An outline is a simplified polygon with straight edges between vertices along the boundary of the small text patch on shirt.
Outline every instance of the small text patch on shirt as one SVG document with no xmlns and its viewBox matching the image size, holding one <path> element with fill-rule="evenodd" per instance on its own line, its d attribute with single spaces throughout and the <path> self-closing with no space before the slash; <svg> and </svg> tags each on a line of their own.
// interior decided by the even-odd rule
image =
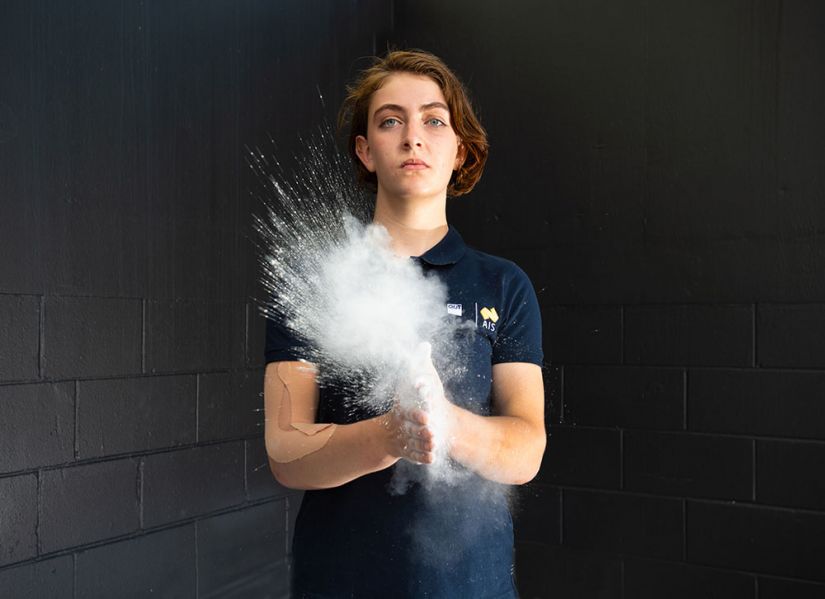
<svg viewBox="0 0 825 599">
<path fill-rule="evenodd" d="M 451 315 L 462 316 L 463 312 L 463 308 L 462 304 L 453 304 L 447 303 L 447 313 Z"/>
</svg>

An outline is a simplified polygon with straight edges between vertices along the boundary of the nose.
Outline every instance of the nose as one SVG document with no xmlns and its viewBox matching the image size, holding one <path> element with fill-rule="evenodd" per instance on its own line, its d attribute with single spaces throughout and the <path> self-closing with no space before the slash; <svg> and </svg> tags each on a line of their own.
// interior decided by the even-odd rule
<svg viewBox="0 0 825 599">
<path fill-rule="evenodd" d="M 420 125 L 413 121 L 405 125 L 403 143 L 405 148 L 422 147 L 422 139 Z"/>
</svg>

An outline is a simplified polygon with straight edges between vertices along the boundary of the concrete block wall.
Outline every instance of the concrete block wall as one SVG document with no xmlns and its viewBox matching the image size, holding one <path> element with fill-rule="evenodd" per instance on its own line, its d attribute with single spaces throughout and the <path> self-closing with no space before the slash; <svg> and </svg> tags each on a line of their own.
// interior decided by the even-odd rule
<svg viewBox="0 0 825 599">
<path fill-rule="evenodd" d="M 301 496 L 279 486 L 270 474 L 262 439 L 263 327 L 254 302 L 259 293 L 250 215 L 261 207 L 249 196 L 254 184 L 245 164 L 247 147 L 270 149 L 274 137 L 282 161 L 298 148 L 296 136 L 312 131 L 337 103 L 357 57 L 374 53 L 376 31 L 390 23 L 390 9 L 374 2 L 246 2 L 111 3 L 5 2 L 0 10 L 0 434 L 0 597 L 285 597 L 288 592 L 290 531 Z"/>
<path fill-rule="evenodd" d="M 802 362 L 776 364 L 771 358 L 779 349 L 761 327 L 786 327 L 772 319 L 797 305 L 726 306 L 616 306 L 620 352 L 611 360 L 600 360 L 551 343 L 556 365 L 546 390 L 555 410 L 548 413 L 549 447 L 539 478 L 523 491 L 518 543 L 526 596 L 546 596 L 551 588 L 561 596 L 651 597 L 775 597 L 820 596 L 825 590 L 821 565 L 825 550 L 825 500 L 819 475 L 825 462 L 825 431 L 822 414 L 825 374 Z M 576 327 L 600 337 L 604 307 L 554 307 L 545 312 L 548 337 L 555 339 L 575 319 Z M 699 324 L 690 328 L 686 323 L 708 321 L 707 314 L 717 309 L 747 314 L 746 325 L 716 340 Z M 634 338 L 650 339 L 655 346 L 674 333 L 684 354 L 674 357 L 664 350 L 630 362 L 629 346 Z M 724 354 L 709 362 L 716 343 L 725 343 Z M 560 560 L 566 565 L 547 574 L 543 567 Z M 593 566 L 602 576 L 582 576 Z M 708 353 L 689 350 L 708 346 Z"/>
<path fill-rule="evenodd" d="M 715 3 L 583 2 L 270 2 L 247 0 L 240 3 L 4 3 L 0 20 L 0 487 L 0 596 L 91 597 L 133 595 L 276 597 L 286 594 L 289 535 L 296 499 L 272 483 L 259 433 L 262 326 L 249 299 L 257 294 L 248 225 L 254 204 L 249 198 L 243 149 L 278 141 L 280 155 L 295 149 L 294 135 L 331 116 L 359 59 L 387 45 L 426 47 L 443 56 L 469 84 L 493 143 L 490 163 L 477 191 L 450 204 L 450 219 L 474 246 L 514 259 L 530 273 L 544 310 L 549 445 L 540 477 L 521 492 L 517 521 L 517 577 L 524 597 L 817 597 L 825 595 L 822 486 L 825 302 L 822 165 L 825 161 L 823 9 L 813 0 L 729 0 Z"/>
</svg>

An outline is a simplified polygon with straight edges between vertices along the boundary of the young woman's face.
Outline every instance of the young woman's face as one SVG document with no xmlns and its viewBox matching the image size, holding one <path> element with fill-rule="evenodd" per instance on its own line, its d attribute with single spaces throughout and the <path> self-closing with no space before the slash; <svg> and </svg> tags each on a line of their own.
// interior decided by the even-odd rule
<svg viewBox="0 0 825 599">
<path fill-rule="evenodd" d="M 405 73 L 398 73 L 389 76 L 371 98 L 366 138 L 360 135 L 356 140 L 356 152 L 367 170 L 376 174 L 379 194 L 395 198 L 429 198 L 444 196 L 452 174 L 462 163 L 465 153 L 451 125 L 449 110 L 440 86 L 428 77 Z"/>
</svg>

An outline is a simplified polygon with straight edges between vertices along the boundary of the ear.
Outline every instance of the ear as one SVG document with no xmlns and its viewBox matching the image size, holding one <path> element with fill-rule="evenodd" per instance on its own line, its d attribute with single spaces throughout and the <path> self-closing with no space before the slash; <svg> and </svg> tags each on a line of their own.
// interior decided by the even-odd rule
<svg viewBox="0 0 825 599">
<path fill-rule="evenodd" d="M 355 141 L 355 152 L 368 172 L 373 173 L 375 172 L 375 167 L 371 157 L 370 149 L 367 138 L 361 135 L 357 135 Z"/>
<path fill-rule="evenodd" d="M 458 146 L 456 158 L 454 165 L 454 172 L 460 169 L 467 157 L 467 148 L 459 138 L 458 142 Z"/>
</svg>

